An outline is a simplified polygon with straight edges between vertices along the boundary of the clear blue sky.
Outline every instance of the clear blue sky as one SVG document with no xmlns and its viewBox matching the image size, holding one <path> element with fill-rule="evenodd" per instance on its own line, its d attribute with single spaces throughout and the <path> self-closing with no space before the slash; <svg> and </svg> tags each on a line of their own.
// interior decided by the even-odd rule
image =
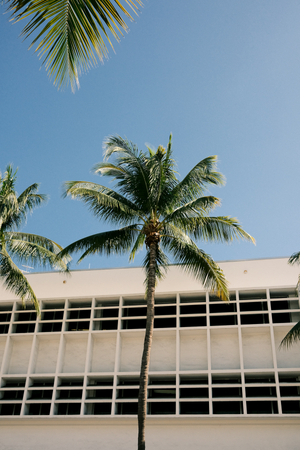
<svg viewBox="0 0 300 450">
<path fill-rule="evenodd" d="M 1 72 L 0 95 L 0 165 L 2 172 L 9 162 L 19 168 L 17 190 L 21 191 L 33 182 L 41 183 L 40 192 L 50 194 L 49 203 L 29 217 L 25 230 L 52 238 L 64 246 L 80 238 L 108 228 L 97 221 L 80 202 L 61 198 L 61 184 L 67 180 L 89 180 L 102 183 L 101 177 L 91 174 L 91 167 L 102 159 L 102 142 L 107 135 L 117 134 L 128 138 L 143 148 L 146 141 L 156 146 L 167 144 L 169 133 L 173 131 L 173 148 L 179 171 L 182 176 L 200 160 L 208 155 L 217 154 L 219 158 L 219 169 L 227 178 L 226 186 L 211 192 L 222 199 L 222 207 L 215 212 L 237 217 L 247 231 L 255 237 L 257 246 L 246 243 L 200 245 L 218 261 L 223 260 L 288 256 L 299 249 L 300 85 L 300 4 L 298 0 L 283 1 L 279 0 L 191 0 L 184 2 L 177 0 L 148 0 L 135 22 L 130 24 L 130 33 L 115 46 L 116 53 L 111 52 L 108 60 L 82 77 L 80 90 L 73 95 L 69 89 L 61 93 L 53 86 L 33 51 L 27 51 L 28 44 L 19 38 L 20 26 L 10 24 L 8 14 L 0 15 L 0 50 Z M 127 258 L 113 257 L 109 259 L 97 257 L 86 261 L 78 268 L 126 266 Z"/>
</svg>

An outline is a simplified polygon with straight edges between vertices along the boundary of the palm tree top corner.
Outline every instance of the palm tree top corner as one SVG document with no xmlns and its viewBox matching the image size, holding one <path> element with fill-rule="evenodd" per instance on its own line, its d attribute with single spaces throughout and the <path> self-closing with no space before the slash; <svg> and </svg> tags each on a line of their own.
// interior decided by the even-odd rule
<svg viewBox="0 0 300 450">
<path fill-rule="evenodd" d="M 210 156 L 200 161 L 180 182 L 177 176 L 176 164 L 172 156 L 172 138 L 171 134 L 167 147 L 159 146 L 156 151 L 148 147 L 146 152 L 140 151 L 135 144 L 117 135 L 108 138 L 104 143 L 104 161 L 95 165 L 93 169 L 96 174 L 114 179 L 116 190 L 92 182 L 74 181 L 65 182 L 64 196 L 70 196 L 86 203 L 92 213 L 98 218 L 116 225 L 118 229 L 97 234 L 81 239 L 66 247 L 64 252 L 82 252 L 79 262 L 89 255 L 98 254 L 108 255 L 129 253 L 129 260 L 133 260 L 137 252 L 145 245 L 146 255 L 143 264 L 146 271 L 146 284 L 151 271 L 155 267 L 155 282 L 163 275 L 169 264 L 168 255 L 186 271 L 190 273 L 202 282 L 204 286 L 217 292 L 222 299 L 229 299 L 227 283 L 222 271 L 209 255 L 197 247 L 196 241 L 230 242 L 235 239 L 242 239 L 255 242 L 249 234 L 244 231 L 236 219 L 228 216 L 211 216 L 210 214 L 220 203 L 219 199 L 210 195 L 204 195 L 210 185 L 224 185 L 224 176 L 216 170 L 217 156 Z"/>
<path fill-rule="evenodd" d="M 35 183 L 26 188 L 19 196 L 15 189 L 17 177 L 17 170 L 14 171 L 12 165 L 8 165 L 3 175 L 0 172 L 0 280 L 7 289 L 11 291 L 22 300 L 23 304 L 28 301 L 33 303 L 38 314 L 40 312 L 38 300 L 25 274 L 24 270 L 20 269 L 19 264 L 29 264 L 55 268 L 64 271 L 68 271 L 67 263 L 71 259 L 66 254 L 63 259 L 58 256 L 62 249 L 60 245 L 50 239 L 34 234 L 18 231 L 25 225 L 28 214 L 46 201 L 47 196 L 38 192 L 39 185 Z"/>
<path fill-rule="evenodd" d="M 32 40 L 29 48 L 34 47 L 54 84 L 59 88 L 64 88 L 70 84 L 73 92 L 79 87 L 79 76 L 97 65 L 99 59 L 102 63 L 108 56 L 108 44 L 113 50 L 113 45 L 110 36 L 119 41 L 124 32 L 129 31 L 125 19 L 133 21 L 133 14 L 137 15 L 138 8 L 142 6 L 142 0 L 86 0 L 82 2 L 75 0 L 4 0 L 13 22 L 27 21 L 22 31 L 21 36 Z"/>
</svg>

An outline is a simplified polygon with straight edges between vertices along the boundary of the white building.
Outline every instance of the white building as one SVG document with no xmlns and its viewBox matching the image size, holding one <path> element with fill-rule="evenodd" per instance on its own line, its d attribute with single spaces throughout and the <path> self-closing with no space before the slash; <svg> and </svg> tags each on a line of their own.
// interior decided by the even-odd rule
<svg viewBox="0 0 300 450">
<path fill-rule="evenodd" d="M 146 437 L 147 450 L 187 449 L 191 450 L 220 448 L 224 450 L 249 449 L 300 450 L 300 345 L 295 344 L 289 350 L 279 349 L 281 340 L 294 323 L 300 320 L 299 300 L 295 288 L 300 268 L 288 266 L 286 258 L 277 259 L 224 262 L 220 264 L 229 282 L 231 300 L 229 304 L 222 302 L 176 266 L 171 267 L 165 280 L 157 285 L 154 336 L 151 357 L 148 393 L 148 413 Z M 136 417 L 138 380 L 145 324 L 144 275 L 141 268 L 74 271 L 71 277 L 55 273 L 32 274 L 28 277 L 41 303 L 41 317 L 38 321 L 30 304 L 25 311 L 11 293 L 0 288 L 0 427 L 0 450 L 47 450 L 136 449 L 137 429 Z"/>
</svg>

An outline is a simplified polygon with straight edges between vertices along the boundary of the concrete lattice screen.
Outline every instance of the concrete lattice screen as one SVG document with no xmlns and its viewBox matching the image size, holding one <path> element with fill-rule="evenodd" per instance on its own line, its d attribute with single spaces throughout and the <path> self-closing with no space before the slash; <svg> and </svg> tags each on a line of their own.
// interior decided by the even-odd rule
<svg viewBox="0 0 300 450">
<path fill-rule="evenodd" d="M 230 303 L 221 302 L 217 297 L 202 290 L 182 291 L 158 294 L 155 303 L 155 326 L 150 366 L 148 393 L 148 416 L 263 416 L 300 415 L 300 359 L 299 344 L 287 351 L 278 349 L 280 342 L 293 323 L 300 320 L 299 301 L 293 286 L 281 288 L 266 286 L 255 289 L 232 289 Z M 1 361 L 0 416 L 129 416 L 137 413 L 138 379 L 144 332 L 146 308 L 143 295 L 123 295 L 104 295 L 81 297 L 50 298 L 41 300 L 41 318 L 36 321 L 36 314 L 30 307 L 24 310 L 18 300 L 4 300 L 0 302 L 0 355 Z"/>
</svg>

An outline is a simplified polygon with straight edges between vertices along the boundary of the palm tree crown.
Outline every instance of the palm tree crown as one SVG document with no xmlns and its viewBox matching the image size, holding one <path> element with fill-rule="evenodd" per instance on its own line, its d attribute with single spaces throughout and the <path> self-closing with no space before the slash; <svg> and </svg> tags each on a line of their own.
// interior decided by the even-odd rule
<svg viewBox="0 0 300 450">
<path fill-rule="evenodd" d="M 39 313 L 39 304 L 34 292 L 22 270 L 13 262 L 12 257 L 20 262 L 25 262 L 31 264 L 37 263 L 43 266 L 49 265 L 63 270 L 67 270 L 67 256 L 62 259 L 57 256 L 63 248 L 51 240 L 38 235 L 17 231 L 25 223 L 27 214 L 46 200 L 46 196 L 42 194 L 38 194 L 38 184 L 33 184 L 26 189 L 18 196 L 15 190 L 16 172 L 13 172 L 12 166 L 8 165 L 3 177 L 0 173 L 0 279 L 9 290 L 24 301 L 29 301 L 33 302 L 38 313 Z"/>
<path fill-rule="evenodd" d="M 120 227 L 116 230 L 99 233 L 79 240 L 68 246 L 62 253 L 77 251 L 83 252 L 79 261 L 91 254 L 106 254 L 129 252 L 129 258 L 133 260 L 137 251 L 146 245 L 146 254 L 143 264 L 146 274 L 146 287 L 147 315 L 144 348 L 141 366 L 138 411 L 139 432 L 138 443 L 139 450 L 145 449 L 145 432 L 146 398 L 149 362 L 153 330 L 155 286 L 157 279 L 161 277 L 169 262 L 167 254 L 185 270 L 193 274 L 206 287 L 217 291 L 220 297 L 224 299 L 229 298 L 226 280 L 222 271 L 209 255 L 196 246 L 195 240 L 231 242 L 235 237 L 253 241 L 252 237 L 244 231 L 236 220 L 227 216 L 213 217 L 208 215 L 219 203 L 219 199 L 210 195 L 203 195 L 209 185 L 219 185 L 224 183 L 224 177 L 215 170 L 217 158 L 213 155 L 201 161 L 179 182 L 177 175 L 171 149 L 171 135 L 167 148 L 159 146 L 156 152 L 148 148 L 148 154 L 143 153 L 132 143 L 117 136 L 112 136 L 105 143 L 105 161 L 96 165 L 93 170 L 101 175 L 111 177 L 115 180 L 118 191 L 94 183 L 79 181 L 70 181 L 65 184 L 65 195 L 82 200 L 96 217 L 109 221 Z M 115 164 L 106 161 L 111 157 L 115 157 Z"/>
<path fill-rule="evenodd" d="M 109 36 L 108 31 L 112 33 L 113 37 L 119 41 L 122 30 L 127 31 L 127 26 L 121 15 L 124 15 L 131 20 L 130 10 L 136 12 L 138 5 L 142 5 L 141 0 L 54 0 L 4 0 L 15 22 L 25 19 L 30 19 L 21 34 L 26 38 L 33 35 L 34 37 L 30 47 L 35 45 L 40 57 L 55 85 L 62 88 L 70 82 L 73 92 L 77 84 L 79 88 L 79 75 L 97 64 L 97 56 L 102 62 L 108 53 L 105 40 L 112 46 Z"/>
</svg>

